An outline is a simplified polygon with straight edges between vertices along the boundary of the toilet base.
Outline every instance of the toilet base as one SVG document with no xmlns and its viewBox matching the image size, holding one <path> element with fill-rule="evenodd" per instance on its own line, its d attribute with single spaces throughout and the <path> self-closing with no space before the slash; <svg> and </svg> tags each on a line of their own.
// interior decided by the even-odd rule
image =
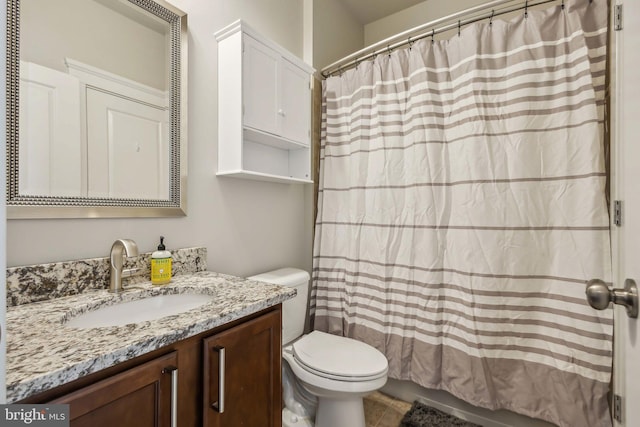
<svg viewBox="0 0 640 427">
<path fill-rule="evenodd" d="M 343 395 L 337 398 L 319 397 L 316 415 L 315 427 L 365 427 L 365 420 L 364 415 L 363 400 L 361 396 L 353 397 L 346 397 Z"/>
<path fill-rule="evenodd" d="M 282 411 L 282 427 L 314 427 L 313 421 L 308 417 L 302 417 L 294 413 L 285 407 Z"/>
</svg>

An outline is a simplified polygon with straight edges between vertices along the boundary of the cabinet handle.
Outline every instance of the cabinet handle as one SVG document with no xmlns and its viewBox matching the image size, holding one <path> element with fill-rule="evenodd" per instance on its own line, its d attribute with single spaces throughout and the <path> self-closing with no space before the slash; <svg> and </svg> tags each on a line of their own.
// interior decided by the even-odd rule
<svg viewBox="0 0 640 427">
<path fill-rule="evenodd" d="M 221 346 L 217 346 L 212 349 L 218 353 L 219 368 L 218 379 L 218 401 L 211 404 L 212 408 L 221 414 L 224 413 L 225 399 L 225 348 Z"/>
<path fill-rule="evenodd" d="M 178 390 L 178 368 L 173 366 L 168 367 L 163 369 L 161 374 L 171 373 L 171 427 L 177 427 L 177 406 L 178 398 L 177 394 Z"/>
</svg>

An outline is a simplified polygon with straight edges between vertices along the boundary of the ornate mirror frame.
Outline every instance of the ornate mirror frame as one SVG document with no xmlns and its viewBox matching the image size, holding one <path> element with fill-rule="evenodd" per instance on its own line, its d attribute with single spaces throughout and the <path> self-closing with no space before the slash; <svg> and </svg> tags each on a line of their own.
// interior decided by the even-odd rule
<svg viewBox="0 0 640 427">
<path fill-rule="evenodd" d="M 7 84 L 6 104 L 7 118 L 6 138 L 7 142 L 7 219 L 26 218 L 104 218 L 127 217 L 177 217 L 186 215 L 187 151 L 187 18 L 185 13 L 162 0 L 126 0 L 170 24 L 170 58 L 169 117 L 170 129 L 169 133 L 171 157 L 170 162 L 169 199 L 141 199 L 41 196 L 19 195 L 19 138 L 20 30 L 20 0 L 7 0 L 7 48 L 6 52 Z"/>
</svg>

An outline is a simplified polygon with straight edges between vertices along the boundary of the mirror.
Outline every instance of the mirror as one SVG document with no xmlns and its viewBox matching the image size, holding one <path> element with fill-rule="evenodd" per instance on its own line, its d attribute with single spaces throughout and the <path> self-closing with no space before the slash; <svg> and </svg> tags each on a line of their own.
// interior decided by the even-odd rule
<svg viewBox="0 0 640 427">
<path fill-rule="evenodd" d="M 7 218 L 153 217 L 182 216 L 186 213 L 186 71 L 187 56 L 186 14 L 161 0 L 9 0 L 7 15 L 8 38 L 7 43 Z"/>
</svg>

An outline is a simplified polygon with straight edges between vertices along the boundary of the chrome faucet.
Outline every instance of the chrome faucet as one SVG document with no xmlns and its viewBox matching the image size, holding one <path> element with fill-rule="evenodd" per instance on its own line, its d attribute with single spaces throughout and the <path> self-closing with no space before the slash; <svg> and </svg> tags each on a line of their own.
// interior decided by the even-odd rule
<svg viewBox="0 0 640 427">
<path fill-rule="evenodd" d="M 110 255 L 110 284 L 109 291 L 113 293 L 117 293 L 123 290 L 122 282 L 122 278 L 129 276 L 139 269 L 133 269 L 123 270 L 123 266 L 125 257 L 129 257 L 138 256 L 138 248 L 135 242 L 129 239 L 118 239 L 112 244 Z"/>
</svg>

